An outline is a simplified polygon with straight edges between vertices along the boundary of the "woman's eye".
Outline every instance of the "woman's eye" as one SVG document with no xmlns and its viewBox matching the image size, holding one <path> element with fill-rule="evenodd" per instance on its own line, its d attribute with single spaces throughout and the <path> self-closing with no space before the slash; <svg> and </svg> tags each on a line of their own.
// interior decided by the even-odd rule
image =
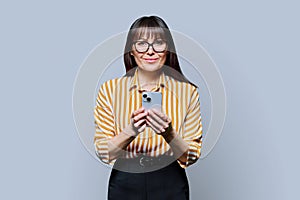
<svg viewBox="0 0 300 200">
<path fill-rule="evenodd" d="M 140 41 L 136 43 L 137 45 L 142 46 L 146 46 L 147 44 L 147 43 L 143 41 Z"/>
<path fill-rule="evenodd" d="M 164 44 L 164 41 L 160 40 L 158 40 L 153 43 L 156 45 L 160 45 Z"/>
</svg>

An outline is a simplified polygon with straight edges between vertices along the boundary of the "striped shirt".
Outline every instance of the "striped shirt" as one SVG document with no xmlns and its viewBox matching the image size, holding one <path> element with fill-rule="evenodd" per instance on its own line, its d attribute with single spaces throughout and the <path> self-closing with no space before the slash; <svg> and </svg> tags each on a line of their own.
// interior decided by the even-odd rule
<svg viewBox="0 0 300 200">
<path fill-rule="evenodd" d="M 119 134 L 130 122 L 130 114 L 142 106 L 142 89 L 139 84 L 138 77 L 138 68 L 136 68 L 133 76 L 124 76 L 120 78 L 112 79 L 105 82 L 101 85 L 98 93 L 94 110 L 94 115 L 96 131 L 94 138 L 95 151 L 100 160 L 107 164 L 113 165 L 116 159 L 109 161 L 108 146 L 108 140 Z M 178 81 L 162 72 L 156 85 L 151 91 L 157 91 L 162 93 L 162 112 L 166 114 L 172 121 L 172 126 L 176 132 L 186 141 L 189 147 L 187 155 L 187 162 L 177 161 L 183 169 L 196 162 L 199 157 L 202 143 L 202 124 L 201 120 L 199 95 L 196 87 L 188 83 Z M 172 156 L 173 152 L 171 148 L 161 135 L 156 134 L 151 128 L 147 126 L 144 131 L 139 134 L 127 147 L 122 157 L 129 158 L 137 157 L 141 154 L 156 157 L 163 154 Z"/>
</svg>

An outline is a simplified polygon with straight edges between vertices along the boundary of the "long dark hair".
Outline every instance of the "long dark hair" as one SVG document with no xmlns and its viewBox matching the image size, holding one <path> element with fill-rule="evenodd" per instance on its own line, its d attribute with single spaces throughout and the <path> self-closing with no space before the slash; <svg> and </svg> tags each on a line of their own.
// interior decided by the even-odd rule
<svg viewBox="0 0 300 200">
<path fill-rule="evenodd" d="M 146 35 L 148 38 L 151 34 L 167 41 L 167 50 L 166 60 L 164 64 L 163 69 L 165 74 L 174 78 L 179 81 L 191 83 L 192 85 L 197 86 L 187 80 L 187 79 L 183 74 L 180 67 L 173 39 L 170 31 L 166 23 L 160 17 L 156 16 L 143 16 L 135 21 L 131 26 L 128 33 L 124 51 L 124 62 L 126 70 L 125 76 L 133 76 L 135 70 L 131 70 L 137 67 L 137 65 L 134 58 L 131 54 L 133 41 L 134 41 L 140 38 L 140 36 Z"/>
</svg>

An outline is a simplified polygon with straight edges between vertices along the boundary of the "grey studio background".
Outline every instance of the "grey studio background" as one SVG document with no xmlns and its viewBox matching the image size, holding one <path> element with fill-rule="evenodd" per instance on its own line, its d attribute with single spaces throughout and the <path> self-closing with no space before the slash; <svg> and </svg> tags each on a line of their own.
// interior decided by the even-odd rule
<svg viewBox="0 0 300 200">
<path fill-rule="evenodd" d="M 72 109 L 72 96 L 73 84 L 79 67 L 90 51 L 98 44 L 113 35 L 128 29 L 131 23 L 140 16 L 154 14 L 161 16 L 171 28 L 192 37 L 206 49 L 220 70 L 225 85 L 227 97 L 227 116 L 222 135 L 210 155 L 187 169 L 192 200 L 234 200 L 299 199 L 299 129 L 299 67 L 300 30 L 299 25 L 299 4 L 296 0 L 276 1 L 259 0 L 245 1 L 203 1 L 193 2 L 153 1 L 149 2 L 135 1 L 35 1 L 28 1 L 1 1 L 0 8 L 1 35 L 0 39 L 1 67 L 0 77 L 1 99 L 0 109 L 1 125 L 1 141 L 0 145 L 1 167 L 0 182 L 1 186 L 0 199 L 21 199 L 102 200 L 106 199 L 107 183 L 110 171 L 91 156 L 80 142 L 74 123 Z"/>
</svg>

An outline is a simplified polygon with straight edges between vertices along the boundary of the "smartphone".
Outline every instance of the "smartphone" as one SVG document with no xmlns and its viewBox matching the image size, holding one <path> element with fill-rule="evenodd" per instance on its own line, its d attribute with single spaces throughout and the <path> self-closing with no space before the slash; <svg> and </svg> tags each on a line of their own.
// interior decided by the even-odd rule
<svg viewBox="0 0 300 200">
<path fill-rule="evenodd" d="M 160 111 L 161 111 L 162 101 L 162 93 L 160 92 L 151 92 L 146 91 L 142 92 L 142 105 L 146 110 L 152 108 L 154 108 Z"/>
</svg>

